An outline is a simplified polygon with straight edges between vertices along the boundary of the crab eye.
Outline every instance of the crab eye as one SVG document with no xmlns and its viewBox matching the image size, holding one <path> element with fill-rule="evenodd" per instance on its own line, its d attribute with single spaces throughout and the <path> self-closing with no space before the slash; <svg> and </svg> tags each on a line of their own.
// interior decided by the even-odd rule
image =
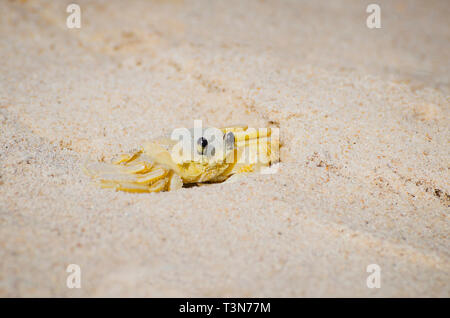
<svg viewBox="0 0 450 318">
<path fill-rule="evenodd" d="M 197 152 L 201 155 L 203 155 L 208 145 L 208 142 L 206 138 L 202 137 L 200 137 L 197 141 Z"/>
<path fill-rule="evenodd" d="M 203 137 L 202 137 L 198 139 L 197 143 L 200 147 L 204 149 L 205 148 L 207 147 L 208 143 L 207 139 Z"/>
<path fill-rule="evenodd" d="M 229 147 L 234 147 L 235 140 L 235 136 L 234 136 L 233 132 L 229 132 L 224 135 L 224 141 L 226 146 Z"/>
</svg>

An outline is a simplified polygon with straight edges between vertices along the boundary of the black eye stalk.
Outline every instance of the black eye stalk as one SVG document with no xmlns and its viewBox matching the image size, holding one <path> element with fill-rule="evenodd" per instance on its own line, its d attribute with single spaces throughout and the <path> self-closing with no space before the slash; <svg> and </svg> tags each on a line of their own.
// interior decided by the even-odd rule
<svg viewBox="0 0 450 318">
<path fill-rule="evenodd" d="M 224 135 L 224 140 L 226 149 L 230 149 L 234 148 L 235 138 L 233 132 L 229 132 Z"/>
<path fill-rule="evenodd" d="M 199 148 L 198 150 L 199 154 L 203 155 L 205 150 L 208 145 L 208 142 L 206 138 L 202 137 L 201 137 L 197 140 L 197 144 Z"/>
<path fill-rule="evenodd" d="M 208 143 L 207 139 L 203 137 L 202 137 L 198 139 L 197 143 L 200 147 L 205 148 L 207 147 Z"/>
</svg>

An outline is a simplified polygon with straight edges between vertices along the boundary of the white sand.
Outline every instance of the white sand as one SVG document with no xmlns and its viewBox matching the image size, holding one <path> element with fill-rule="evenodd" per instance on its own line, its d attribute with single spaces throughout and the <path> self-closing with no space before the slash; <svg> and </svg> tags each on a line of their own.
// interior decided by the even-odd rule
<svg viewBox="0 0 450 318">
<path fill-rule="evenodd" d="M 0 1 L 0 226 L 0 296 L 422 296 L 450 296 L 449 145 L 450 5 L 448 1 L 382 1 L 382 29 L 371 30 L 366 27 L 366 1 L 227 1 L 95 1 L 78 1 L 82 10 L 82 29 L 70 30 L 64 25 L 67 15 L 64 1 Z M 177 127 L 191 127 L 195 118 L 217 126 L 243 122 L 259 128 L 273 122 L 280 127 L 282 142 L 282 167 L 276 175 L 253 175 L 242 182 L 184 189 L 169 193 L 139 195 L 96 189 L 80 171 L 85 156 L 107 159 Z M 82 266 L 82 289 L 67 289 L 65 267 L 72 263 Z M 374 263 L 381 267 L 381 289 L 366 288 L 367 265 Z"/>
</svg>

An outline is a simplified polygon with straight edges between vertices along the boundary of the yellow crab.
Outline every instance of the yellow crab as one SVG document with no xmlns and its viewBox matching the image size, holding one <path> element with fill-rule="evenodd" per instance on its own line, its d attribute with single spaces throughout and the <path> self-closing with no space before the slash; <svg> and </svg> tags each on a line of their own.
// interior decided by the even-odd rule
<svg viewBox="0 0 450 318">
<path fill-rule="evenodd" d="M 215 128 L 185 129 L 180 130 L 169 137 L 158 138 L 145 144 L 139 151 L 129 155 L 122 155 L 111 163 L 98 162 L 85 164 L 85 171 L 97 183 L 102 187 L 131 192 L 150 192 L 171 191 L 186 186 L 198 184 L 222 182 L 234 175 L 261 170 L 279 161 L 279 151 L 278 130 L 271 128 L 254 129 L 244 125 L 237 125 L 219 129 Z"/>
</svg>

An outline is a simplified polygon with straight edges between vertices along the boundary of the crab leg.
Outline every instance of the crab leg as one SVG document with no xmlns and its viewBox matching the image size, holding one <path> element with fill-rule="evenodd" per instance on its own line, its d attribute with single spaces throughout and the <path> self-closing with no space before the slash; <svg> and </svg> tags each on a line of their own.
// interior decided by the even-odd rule
<svg viewBox="0 0 450 318">
<path fill-rule="evenodd" d="M 165 189 L 167 181 L 167 179 L 162 179 L 150 185 L 142 185 L 130 182 L 103 183 L 101 185 L 102 188 L 113 188 L 117 191 L 134 192 L 159 192 Z"/>
<path fill-rule="evenodd" d="M 181 187 L 182 183 L 181 179 L 167 168 L 159 165 L 155 165 L 149 157 L 140 151 L 132 155 L 123 155 L 117 160 L 112 163 L 93 163 L 85 165 L 86 172 L 103 188 L 112 188 L 118 190 L 130 192 L 157 192 L 170 189 L 176 189 Z"/>
</svg>

